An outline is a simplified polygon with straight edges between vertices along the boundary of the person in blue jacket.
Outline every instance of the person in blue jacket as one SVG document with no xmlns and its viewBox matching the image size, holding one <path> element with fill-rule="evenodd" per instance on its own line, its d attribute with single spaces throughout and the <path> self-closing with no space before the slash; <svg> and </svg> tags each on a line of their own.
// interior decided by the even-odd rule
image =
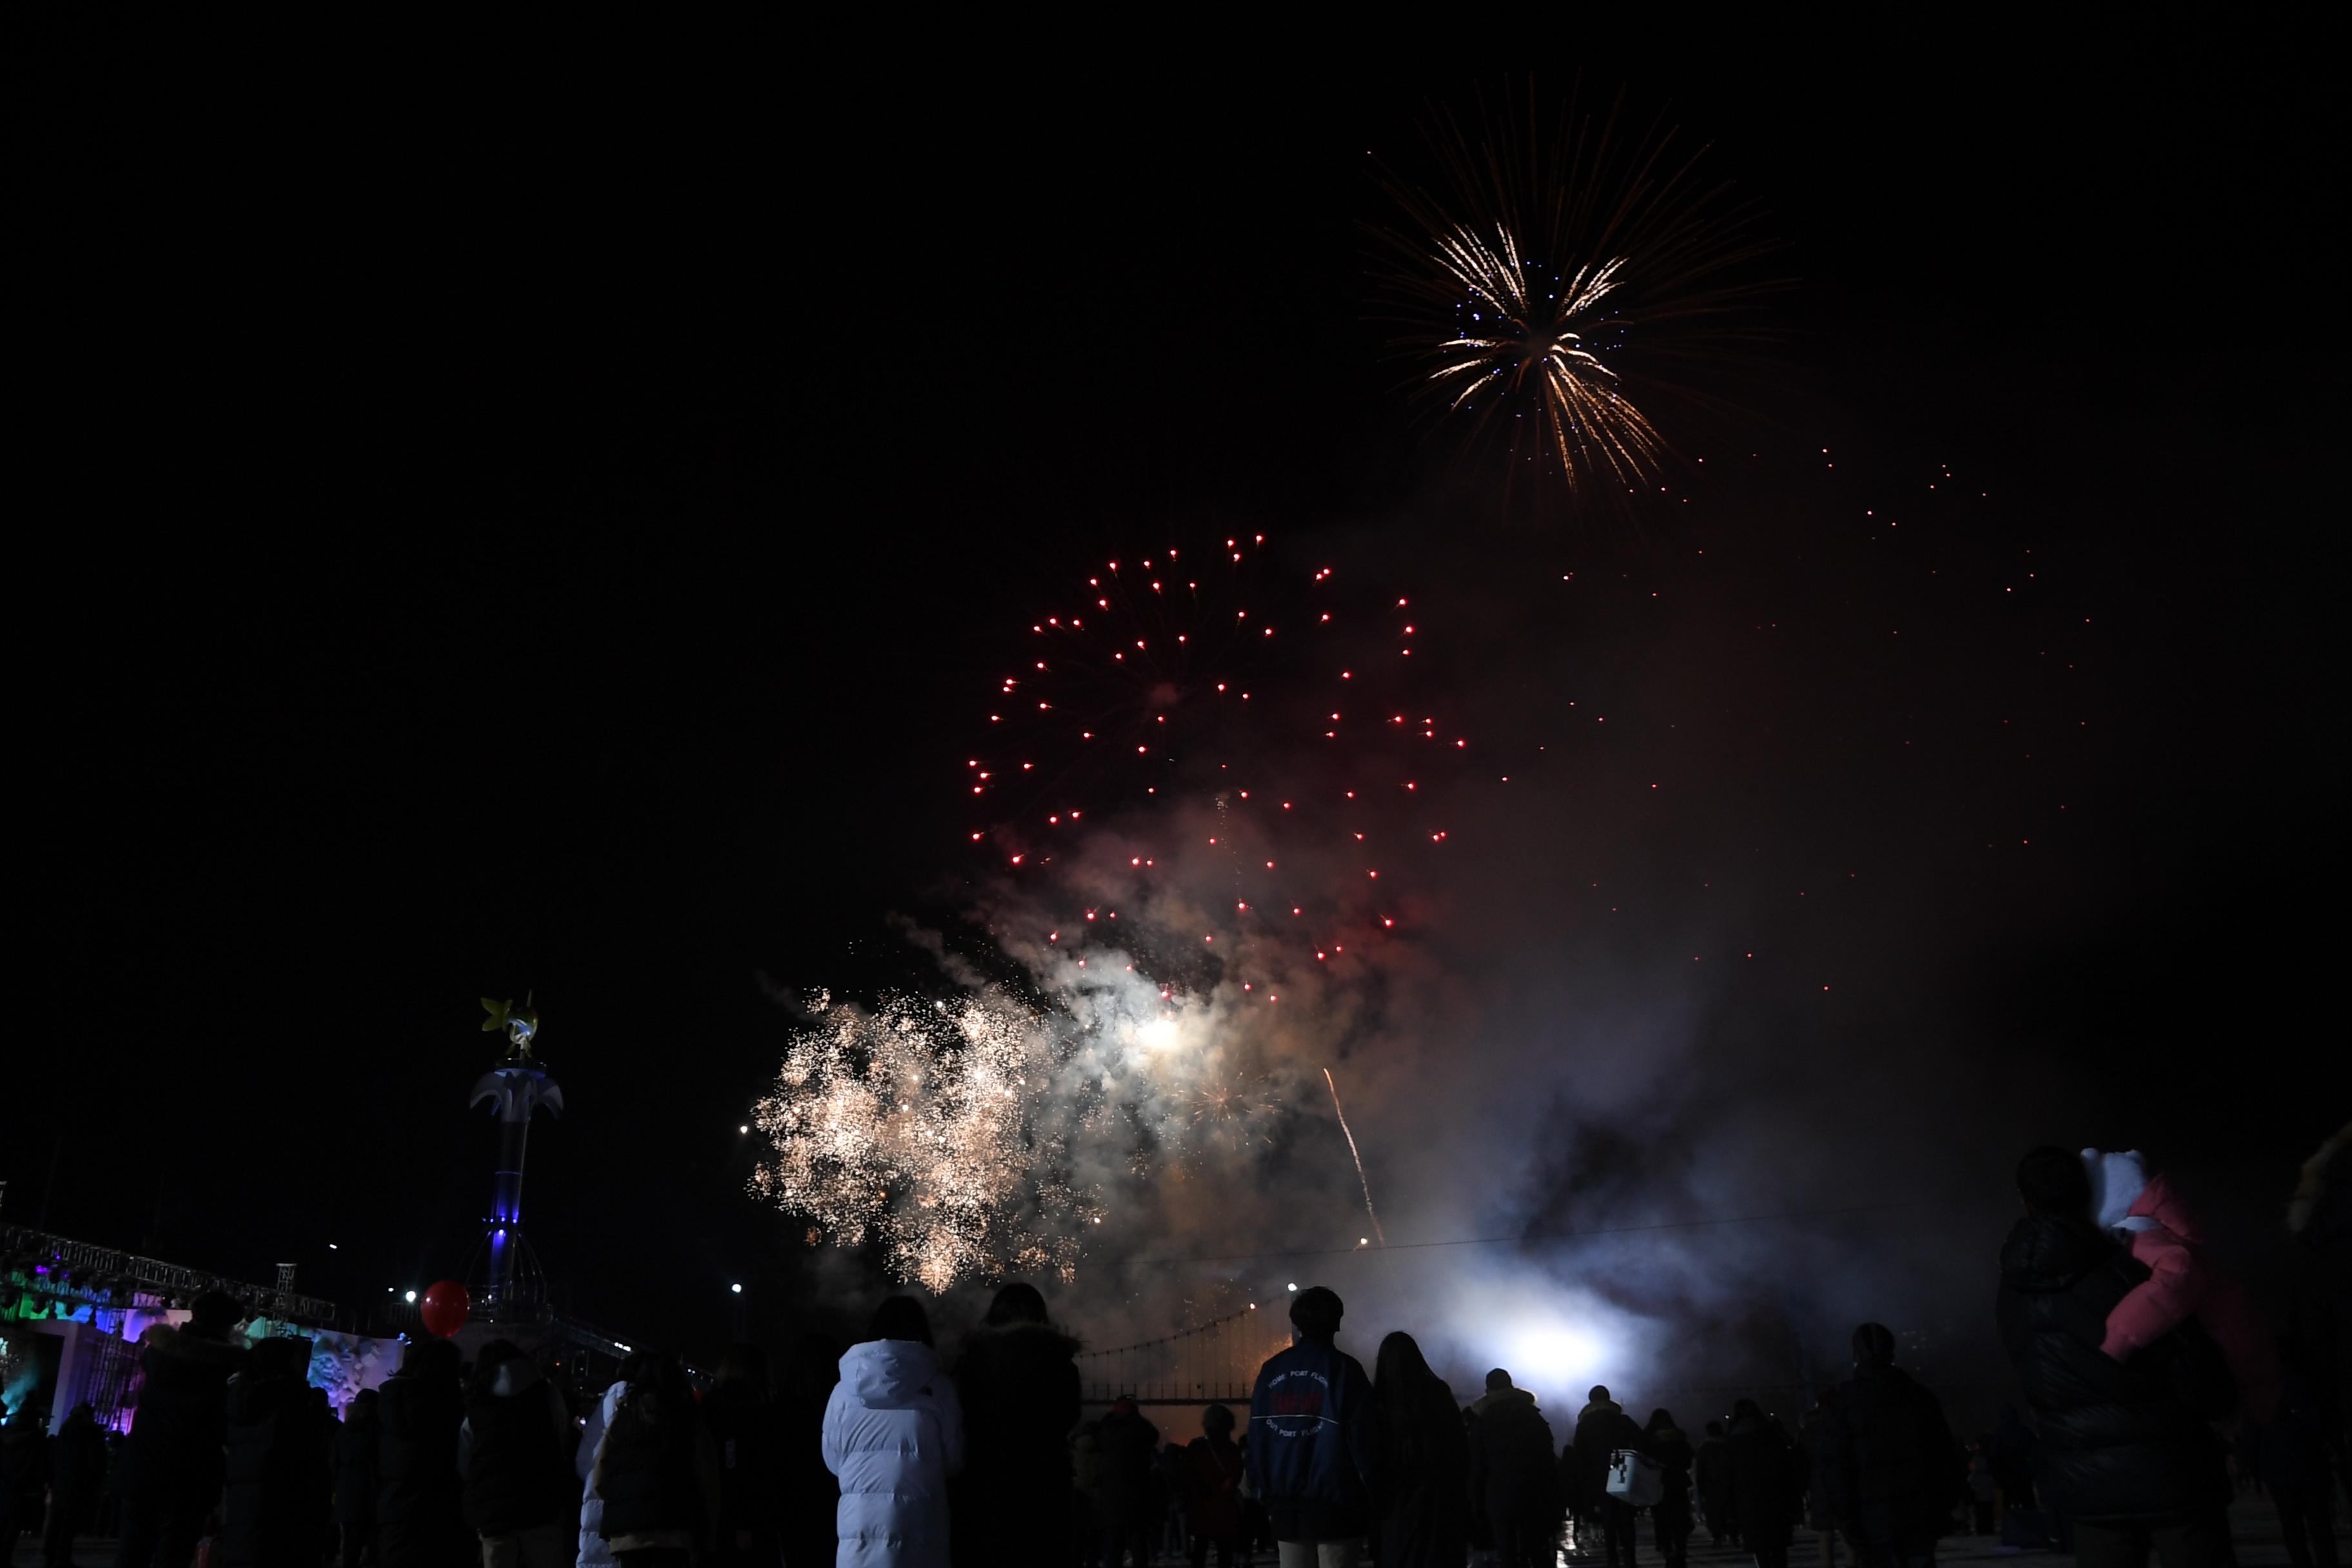
<svg viewBox="0 0 2352 1568">
<path fill-rule="evenodd" d="M 1344 1306 L 1335 1291 L 1317 1286 L 1298 1293 L 1292 1304 L 1293 1344 L 1264 1363 L 1253 1390 L 1247 1465 L 1252 1491 L 1268 1510 L 1282 1568 L 1349 1568 L 1370 1525 L 1379 1432 L 1372 1385 L 1359 1363 L 1335 1347 Z"/>
</svg>

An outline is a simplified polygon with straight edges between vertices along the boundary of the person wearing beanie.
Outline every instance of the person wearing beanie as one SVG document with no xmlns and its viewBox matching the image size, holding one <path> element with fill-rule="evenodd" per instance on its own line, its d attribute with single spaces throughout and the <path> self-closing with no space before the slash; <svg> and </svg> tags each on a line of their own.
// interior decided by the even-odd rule
<svg viewBox="0 0 2352 1568">
<path fill-rule="evenodd" d="M 1553 1433 L 1532 1394 L 1516 1386 L 1507 1369 L 1495 1368 L 1486 1375 L 1486 1393 L 1469 1406 L 1475 1420 L 1469 1433 L 1470 1496 L 1475 1521 L 1494 1542 L 1496 1557 L 1507 1568 L 1531 1568 L 1546 1552 L 1559 1512 Z"/>
<path fill-rule="evenodd" d="M 1267 1361 L 1257 1374 L 1253 1394 L 1246 1468 L 1253 1492 L 1265 1504 L 1272 1523 L 1282 1568 L 1342 1568 L 1352 1563 L 1370 1521 L 1370 1500 L 1377 1480 L 1379 1435 L 1371 1384 L 1360 1363 L 1335 1347 L 1344 1309 L 1339 1295 L 1325 1287 L 1300 1291 L 1292 1303 L 1293 1345 Z"/>
<path fill-rule="evenodd" d="M 1612 1396 L 1606 1385 L 1595 1385 L 1589 1390 L 1588 1402 L 1578 1416 L 1570 1442 L 1578 1481 L 1577 1494 L 1583 1512 L 1602 1524 L 1605 1563 L 1634 1568 L 1636 1538 L 1633 1509 L 1621 1500 L 1609 1496 L 1606 1487 L 1612 1455 L 1620 1450 L 1645 1451 L 1642 1429 Z"/>
</svg>

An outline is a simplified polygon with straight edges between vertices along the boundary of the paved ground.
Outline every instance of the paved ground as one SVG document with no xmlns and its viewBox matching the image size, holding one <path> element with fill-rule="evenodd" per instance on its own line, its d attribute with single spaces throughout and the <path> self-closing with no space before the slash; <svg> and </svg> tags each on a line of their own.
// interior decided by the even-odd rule
<svg viewBox="0 0 2352 1568">
<path fill-rule="evenodd" d="M 2267 1500 L 2242 1495 L 2231 1513 L 2233 1538 L 2241 1568 L 2282 1568 L 2288 1561 L 2275 1515 Z M 1994 1536 L 1948 1537 L 1938 1545 L 1937 1563 L 2015 1563 L 2021 1568 L 2072 1563 L 2071 1555 L 2002 1549 Z M 1691 1568 L 1748 1568 L 1753 1559 L 1729 1549 L 1708 1546 L 1703 1528 L 1693 1542 L 1688 1560 Z M 1790 1557 L 1790 1568 L 1854 1568 L 1850 1553 L 1840 1546 L 1835 1564 L 1824 1564 L 1816 1535 L 1801 1533 Z M 1560 1553 L 1561 1568 L 1580 1568 L 1603 1560 L 1597 1538 L 1589 1548 L 1577 1544 Z M 2339 1560 L 2352 1564 L 2352 1522 L 2338 1498 L 2336 1537 Z M 1638 1563 L 1647 1568 L 1663 1564 L 1645 1525 L 1640 1542 Z"/>
<path fill-rule="evenodd" d="M 2287 1562 L 2275 1516 L 2266 1501 L 2242 1497 L 2231 1515 L 2240 1568 L 2278 1568 Z M 1941 1542 L 1938 1563 L 2018 1563 L 2020 1568 L 2071 1562 L 2055 1554 L 2004 1551 L 1991 1537 L 1954 1537 Z M 1702 1529 L 1689 1554 L 1690 1568 L 1746 1568 L 1753 1561 L 1743 1553 L 1708 1545 Z M 1790 1558 L 1790 1568 L 1853 1568 L 1851 1558 L 1841 1549 L 1835 1565 L 1822 1563 L 1816 1537 L 1802 1534 Z M 85 1568 L 111 1568 L 114 1542 L 92 1537 L 81 1541 L 75 1560 Z M 1579 1568 L 1601 1559 L 1597 1540 L 1590 1548 L 1574 1543 L 1559 1554 L 1560 1568 Z M 7 1568 L 43 1568 L 37 1541 L 22 1537 Z M 2352 1564 L 2352 1526 L 2338 1499 L 2336 1540 L 2340 1560 Z M 1645 1524 L 1640 1541 L 1639 1563 L 1663 1566 Z M 1256 1562 L 1264 1565 L 1268 1558 L 1261 1553 Z"/>
</svg>

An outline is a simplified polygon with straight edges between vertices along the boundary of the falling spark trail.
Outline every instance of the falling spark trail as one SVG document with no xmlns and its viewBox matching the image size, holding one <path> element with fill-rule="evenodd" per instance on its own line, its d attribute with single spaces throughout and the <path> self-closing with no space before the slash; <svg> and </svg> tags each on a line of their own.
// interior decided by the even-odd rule
<svg viewBox="0 0 2352 1568">
<path fill-rule="evenodd" d="M 1359 1151 L 1336 1089 L 1336 1081 L 1327 1067 L 1323 1071 L 1343 1133 L 1347 1140 L 1360 1178 L 1368 1215 L 1372 1225 L 1374 1235 L 1382 1247 L 1386 1247 L 1385 1236 L 1373 1204 L 1367 1175 L 1363 1167 Z"/>
</svg>

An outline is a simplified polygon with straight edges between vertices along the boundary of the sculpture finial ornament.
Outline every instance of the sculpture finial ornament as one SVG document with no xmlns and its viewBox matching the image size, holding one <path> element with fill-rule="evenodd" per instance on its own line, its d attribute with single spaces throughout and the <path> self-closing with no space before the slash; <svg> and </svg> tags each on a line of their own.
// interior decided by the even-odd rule
<svg viewBox="0 0 2352 1568">
<path fill-rule="evenodd" d="M 532 994 L 527 993 L 525 1003 L 519 1008 L 509 999 L 502 1001 L 482 996 L 480 1001 L 488 1015 L 481 1026 L 484 1032 L 506 1032 L 509 1042 L 509 1057 L 527 1058 L 532 1054 L 532 1044 L 539 1027 L 539 1018 L 532 1005 Z"/>
</svg>

